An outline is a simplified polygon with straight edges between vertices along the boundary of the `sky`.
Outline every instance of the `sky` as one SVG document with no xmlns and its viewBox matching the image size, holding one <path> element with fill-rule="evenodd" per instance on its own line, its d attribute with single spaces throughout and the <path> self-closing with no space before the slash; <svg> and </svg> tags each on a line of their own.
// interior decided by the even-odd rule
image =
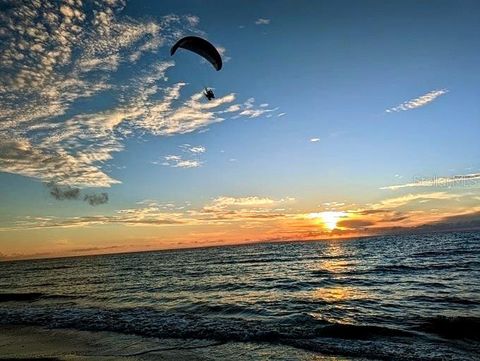
<svg viewBox="0 0 480 361">
<path fill-rule="evenodd" d="M 480 228 L 480 107 L 478 100 L 480 92 L 480 2 L 472 1 L 233 1 L 75 0 L 63 1 L 37 0 L 7 1 L 0 3 L 0 259 L 36 258 L 248 243 L 263 241 L 342 238 L 406 232 Z M 200 56 L 182 49 L 170 57 L 170 47 L 182 36 L 199 35 L 213 43 L 222 55 L 224 66 L 218 73 Z M 203 87 L 213 88 L 217 98 L 209 102 L 202 94 Z"/>
</svg>

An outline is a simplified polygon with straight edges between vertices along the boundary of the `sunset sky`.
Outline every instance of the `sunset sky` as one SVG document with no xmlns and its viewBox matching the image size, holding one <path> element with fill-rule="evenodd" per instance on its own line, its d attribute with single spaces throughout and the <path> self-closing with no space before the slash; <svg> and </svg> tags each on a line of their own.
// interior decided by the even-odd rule
<svg viewBox="0 0 480 361">
<path fill-rule="evenodd" d="M 9 1 L 0 3 L 0 259 L 47 257 L 230 244 L 274 240 L 298 240 L 371 235 L 398 232 L 480 228 L 480 25 L 480 1 L 187 1 L 121 0 Z M 172 58 L 168 50 L 182 36 L 194 34 L 210 40 L 223 55 L 224 67 L 219 73 L 195 54 L 180 50 Z M 201 94 L 204 85 L 214 88 L 217 98 L 209 103 Z"/>
</svg>

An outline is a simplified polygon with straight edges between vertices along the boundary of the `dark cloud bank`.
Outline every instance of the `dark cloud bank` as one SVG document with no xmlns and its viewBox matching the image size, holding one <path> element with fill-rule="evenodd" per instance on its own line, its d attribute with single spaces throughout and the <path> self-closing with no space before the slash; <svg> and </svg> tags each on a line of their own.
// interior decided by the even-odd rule
<svg viewBox="0 0 480 361">
<path fill-rule="evenodd" d="M 50 195 L 57 200 L 80 200 L 86 202 L 92 206 L 95 206 L 103 204 L 108 203 L 109 198 L 108 194 L 104 192 L 100 193 L 89 193 L 82 196 L 81 192 L 79 188 L 75 188 L 68 186 L 62 186 L 51 183 L 46 185 L 49 190 Z"/>
</svg>

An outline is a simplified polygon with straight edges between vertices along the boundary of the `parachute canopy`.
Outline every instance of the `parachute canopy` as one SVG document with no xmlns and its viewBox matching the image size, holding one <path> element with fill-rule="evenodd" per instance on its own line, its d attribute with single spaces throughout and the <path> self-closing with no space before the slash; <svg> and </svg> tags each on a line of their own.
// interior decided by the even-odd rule
<svg viewBox="0 0 480 361">
<path fill-rule="evenodd" d="M 188 36 L 179 40 L 171 49 L 171 55 L 174 55 L 178 48 L 181 48 L 189 50 L 201 56 L 211 63 L 218 72 L 222 67 L 222 60 L 220 55 L 216 48 L 212 44 L 206 40 L 199 37 L 193 36 Z"/>
</svg>

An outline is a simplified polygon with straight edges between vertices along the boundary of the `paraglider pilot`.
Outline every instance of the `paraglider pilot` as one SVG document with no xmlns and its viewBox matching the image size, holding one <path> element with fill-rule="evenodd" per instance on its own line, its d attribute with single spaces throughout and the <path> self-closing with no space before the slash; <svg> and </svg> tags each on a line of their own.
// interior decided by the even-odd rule
<svg viewBox="0 0 480 361">
<path fill-rule="evenodd" d="M 175 54 L 178 48 L 186 49 L 199 55 L 211 63 L 215 70 L 220 71 L 222 67 L 223 62 L 220 54 L 216 48 L 212 44 L 206 40 L 196 36 L 187 36 L 177 41 L 172 47 L 170 51 L 171 57 Z M 213 90 L 205 87 L 203 94 L 210 101 L 215 98 Z"/>
<path fill-rule="evenodd" d="M 215 96 L 212 90 L 212 89 L 205 88 L 204 93 L 204 94 L 209 101 L 215 98 Z"/>
</svg>

